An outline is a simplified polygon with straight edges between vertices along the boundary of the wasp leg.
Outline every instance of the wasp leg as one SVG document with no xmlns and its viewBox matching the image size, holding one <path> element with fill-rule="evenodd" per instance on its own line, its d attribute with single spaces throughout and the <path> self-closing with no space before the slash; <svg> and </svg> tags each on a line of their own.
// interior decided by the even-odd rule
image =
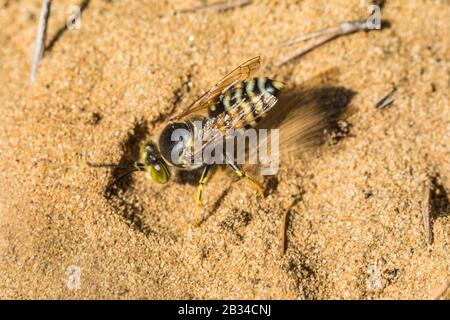
<svg viewBox="0 0 450 320">
<path fill-rule="evenodd" d="M 213 166 L 211 165 L 206 165 L 202 173 L 197 190 L 196 197 L 196 224 L 199 225 L 202 221 L 202 219 L 200 211 L 202 204 L 202 198 L 204 186 L 208 181 L 211 175 L 211 170 Z"/>
<path fill-rule="evenodd" d="M 263 189 L 257 181 L 240 168 L 239 167 L 231 158 L 227 156 L 226 159 L 227 164 L 228 164 L 233 171 L 240 177 L 247 179 L 260 195 L 263 199 L 264 197 L 264 193 Z"/>
<path fill-rule="evenodd" d="M 209 180 L 211 171 L 212 165 L 206 165 L 201 176 L 197 190 L 196 198 L 196 202 L 197 206 L 202 206 L 202 198 L 204 186 L 208 181 Z"/>
</svg>

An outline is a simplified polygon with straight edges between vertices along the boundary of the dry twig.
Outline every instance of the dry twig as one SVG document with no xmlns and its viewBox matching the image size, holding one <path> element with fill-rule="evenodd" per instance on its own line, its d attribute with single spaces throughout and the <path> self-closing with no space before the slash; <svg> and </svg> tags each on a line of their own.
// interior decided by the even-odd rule
<svg viewBox="0 0 450 320">
<path fill-rule="evenodd" d="M 386 96 L 381 99 L 375 104 L 375 108 L 379 109 L 383 109 L 387 107 L 393 103 L 395 99 L 395 96 L 397 89 L 395 86 Z"/>
<path fill-rule="evenodd" d="M 283 255 L 285 254 L 286 248 L 287 235 L 288 219 L 290 212 L 289 208 L 287 211 L 286 209 L 283 215 L 282 222 L 280 230 L 280 254 Z"/>
<path fill-rule="evenodd" d="M 280 66 L 285 64 L 292 60 L 301 56 L 316 48 L 325 43 L 335 38 L 353 33 L 360 31 L 368 31 L 373 30 L 372 26 L 365 20 L 358 20 L 354 21 L 350 21 L 342 23 L 335 27 L 329 28 L 322 30 L 306 34 L 290 40 L 282 42 L 279 44 L 273 47 L 273 49 L 277 49 L 283 47 L 290 46 L 302 42 L 316 38 L 316 40 L 308 46 L 300 48 L 281 58 L 276 64 L 276 66 Z"/>
<path fill-rule="evenodd" d="M 193 8 L 183 9 L 178 12 L 183 13 L 188 13 L 195 12 L 200 10 L 219 11 L 224 11 L 232 9 L 239 7 L 242 7 L 251 4 L 252 0 L 223 0 L 225 1 L 220 1 L 210 4 L 204 4 Z"/>
<path fill-rule="evenodd" d="M 33 83 L 35 79 L 38 66 L 43 54 L 44 50 L 44 46 L 46 35 L 48 20 L 51 8 L 51 0 L 43 0 L 39 20 L 38 29 L 36 35 L 35 48 L 33 56 L 32 65 L 30 76 L 30 83 Z"/>
<path fill-rule="evenodd" d="M 429 180 L 427 180 L 424 185 L 423 191 L 422 204 L 422 215 L 425 234 L 426 240 L 428 245 L 430 245 L 432 241 L 431 222 L 430 202 L 431 190 L 431 184 Z"/>
<path fill-rule="evenodd" d="M 435 290 L 431 297 L 432 300 L 438 300 L 443 297 L 445 293 L 446 293 L 450 286 L 450 280 L 447 279 L 439 288 Z"/>
</svg>

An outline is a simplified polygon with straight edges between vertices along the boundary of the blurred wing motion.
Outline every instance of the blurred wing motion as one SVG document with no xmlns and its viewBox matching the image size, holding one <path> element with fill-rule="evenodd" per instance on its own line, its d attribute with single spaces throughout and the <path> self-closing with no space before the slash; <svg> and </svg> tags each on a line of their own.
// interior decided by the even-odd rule
<svg viewBox="0 0 450 320">
<path fill-rule="evenodd" d="M 192 104 L 185 109 L 177 118 L 181 118 L 193 113 L 201 111 L 206 109 L 216 102 L 217 97 L 229 88 L 235 84 L 248 78 L 254 74 L 258 70 L 260 66 L 260 57 L 258 56 L 249 60 L 242 64 L 227 75 L 212 87 Z"/>
<path fill-rule="evenodd" d="M 286 104 L 291 106 L 290 111 L 279 127 L 279 149 L 281 154 L 292 153 L 300 153 L 317 146 L 323 142 L 324 134 L 331 121 L 335 116 L 332 110 L 327 110 L 314 100 L 314 96 L 310 96 L 311 92 L 302 97 L 286 102 Z M 259 142 L 264 144 L 264 141 Z"/>
<path fill-rule="evenodd" d="M 300 87 L 287 89 L 280 97 L 279 102 L 262 122 L 258 124 L 257 128 L 279 129 L 279 143 L 278 147 L 280 154 L 298 154 L 302 152 L 318 146 L 324 141 L 325 131 L 335 121 L 342 115 L 354 94 L 355 93 L 345 88 L 333 85 L 333 80 L 330 75 L 337 75 L 338 69 L 332 69 L 311 79 Z M 268 146 L 269 153 L 271 148 L 271 130 L 268 130 L 268 136 L 259 140 L 259 150 L 261 146 Z M 255 150 L 247 150 L 251 154 L 258 151 Z"/>
</svg>

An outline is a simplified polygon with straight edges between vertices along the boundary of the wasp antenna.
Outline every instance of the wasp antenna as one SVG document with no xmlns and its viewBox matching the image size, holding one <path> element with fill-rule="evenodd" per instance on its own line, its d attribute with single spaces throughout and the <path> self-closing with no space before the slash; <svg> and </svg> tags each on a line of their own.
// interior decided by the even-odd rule
<svg viewBox="0 0 450 320">
<path fill-rule="evenodd" d="M 116 184 L 131 174 L 137 171 L 141 171 L 140 170 L 139 168 L 134 168 L 130 170 L 120 176 L 116 179 L 115 178 L 114 184 Z"/>
<path fill-rule="evenodd" d="M 91 167 L 102 168 L 124 168 L 124 169 L 132 167 L 134 165 L 126 164 L 117 164 L 99 163 L 95 163 L 87 162 L 87 165 Z"/>
</svg>

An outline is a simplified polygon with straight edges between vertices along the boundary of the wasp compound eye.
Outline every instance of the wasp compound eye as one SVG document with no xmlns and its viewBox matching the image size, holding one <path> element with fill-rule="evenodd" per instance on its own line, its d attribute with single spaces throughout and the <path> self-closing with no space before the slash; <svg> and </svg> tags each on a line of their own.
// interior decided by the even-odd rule
<svg viewBox="0 0 450 320">
<path fill-rule="evenodd" d="M 159 143 L 161 155 L 167 162 L 177 167 L 183 168 L 184 166 L 182 159 L 183 159 L 183 155 L 187 147 L 191 144 L 193 139 L 192 128 L 185 122 L 173 122 L 166 126 L 162 132 L 159 139 Z"/>
</svg>

